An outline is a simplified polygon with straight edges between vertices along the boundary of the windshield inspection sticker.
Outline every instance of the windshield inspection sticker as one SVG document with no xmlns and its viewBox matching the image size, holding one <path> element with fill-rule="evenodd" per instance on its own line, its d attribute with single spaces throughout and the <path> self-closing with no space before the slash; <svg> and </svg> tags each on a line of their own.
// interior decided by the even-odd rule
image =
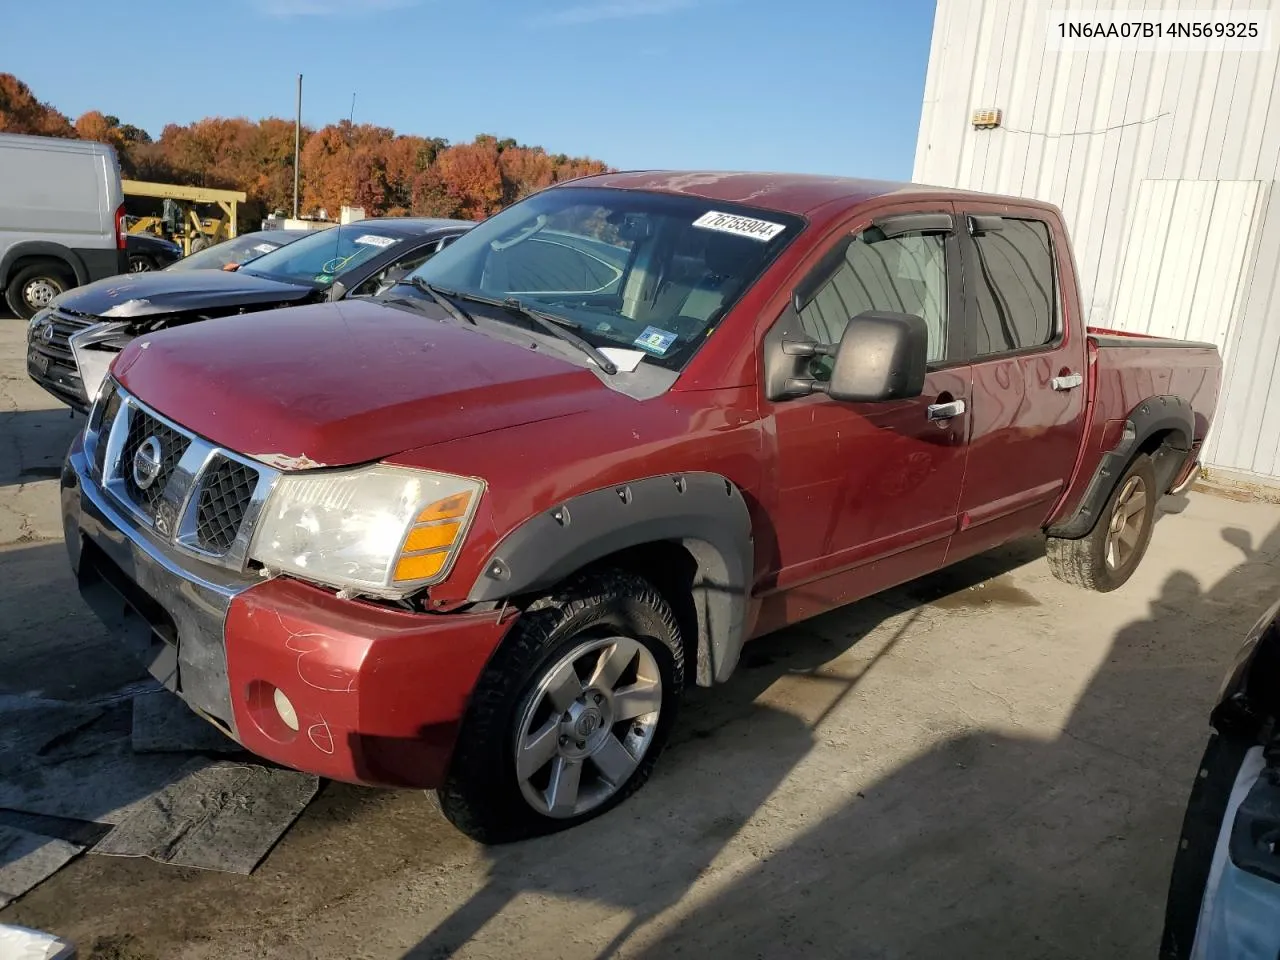
<svg viewBox="0 0 1280 960">
<path fill-rule="evenodd" d="M 709 211 L 693 222 L 693 226 L 750 238 L 763 242 L 770 241 L 785 229 L 785 225 L 758 219 L 713 211 Z"/>
<path fill-rule="evenodd" d="M 649 325 L 633 343 L 642 349 L 660 356 L 665 354 L 677 338 L 677 334 Z"/>
<path fill-rule="evenodd" d="M 379 235 L 366 234 L 355 238 L 354 243 L 368 245 L 383 248 L 393 245 L 396 242 L 395 239 Z"/>
</svg>

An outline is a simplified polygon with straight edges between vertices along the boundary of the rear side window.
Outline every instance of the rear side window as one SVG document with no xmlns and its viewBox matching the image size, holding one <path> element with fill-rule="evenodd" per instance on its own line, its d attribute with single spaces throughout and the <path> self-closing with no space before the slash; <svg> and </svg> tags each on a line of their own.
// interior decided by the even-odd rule
<svg viewBox="0 0 1280 960">
<path fill-rule="evenodd" d="M 832 276 L 800 310 L 800 320 L 805 333 L 821 343 L 838 343 L 850 318 L 867 311 L 883 311 L 910 314 L 923 317 L 928 329 L 928 360 L 934 362 L 945 360 L 947 340 L 947 278 L 944 234 L 910 233 L 888 239 L 874 229 L 855 236 L 846 248 L 844 260 Z"/>
<path fill-rule="evenodd" d="M 1001 218 L 999 229 L 977 230 L 971 238 L 976 258 L 974 275 L 976 339 L 975 351 L 978 356 L 1016 351 L 1046 344 L 1055 339 L 1058 329 L 1053 255 L 1048 225 L 1040 221 Z"/>
</svg>

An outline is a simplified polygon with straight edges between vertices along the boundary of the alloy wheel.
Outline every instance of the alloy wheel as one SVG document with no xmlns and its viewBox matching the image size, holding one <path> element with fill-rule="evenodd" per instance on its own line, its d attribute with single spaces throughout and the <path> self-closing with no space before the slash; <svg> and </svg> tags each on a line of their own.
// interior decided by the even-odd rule
<svg viewBox="0 0 1280 960">
<path fill-rule="evenodd" d="M 1122 568 L 1131 558 L 1140 541 L 1146 517 L 1147 493 L 1146 487 L 1141 477 L 1133 475 L 1126 483 L 1116 501 L 1110 522 L 1105 545 L 1105 556 L 1107 564 L 1113 570 Z"/>
<path fill-rule="evenodd" d="M 624 786 L 648 751 L 657 729 L 663 699 L 662 680 L 656 660 L 644 643 L 630 637 L 615 636 L 581 642 L 542 674 L 520 713 L 515 736 L 515 768 L 524 800 L 538 813 L 559 819 L 579 816 L 603 804 Z"/>
</svg>

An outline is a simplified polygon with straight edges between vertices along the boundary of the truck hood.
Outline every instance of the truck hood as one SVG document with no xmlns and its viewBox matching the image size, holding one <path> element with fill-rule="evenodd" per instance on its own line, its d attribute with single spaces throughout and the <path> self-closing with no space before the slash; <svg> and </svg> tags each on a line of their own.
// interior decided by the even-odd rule
<svg viewBox="0 0 1280 960">
<path fill-rule="evenodd" d="M 192 270 L 172 273 L 160 271 L 111 277 L 65 291 L 55 299 L 55 306 L 69 312 L 90 317 L 122 320 L 195 311 L 220 311 L 238 307 L 293 303 L 316 293 L 313 288 L 271 280 L 245 273 L 216 270 Z"/>
<path fill-rule="evenodd" d="M 179 327 L 136 338 L 122 352 L 112 370 L 125 388 L 162 414 L 215 443 L 284 470 L 375 461 L 403 451 L 583 411 L 610 393 L 591 372 L 558 357 L 411 311 L 360 300 L 306 306 Z"/>
</svg>

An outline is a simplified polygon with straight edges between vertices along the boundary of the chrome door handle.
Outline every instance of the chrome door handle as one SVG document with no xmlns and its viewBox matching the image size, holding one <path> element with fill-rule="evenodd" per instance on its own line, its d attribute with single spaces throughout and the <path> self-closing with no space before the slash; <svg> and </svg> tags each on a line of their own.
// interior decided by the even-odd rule
<svg viewBox="0 0 1280 960">
<path fill-rule="evenodd" d="M 961 399 L 948 402 L 928 405 L 927 411 L 928 419 L 934 421 L 947 420 L 964 413 L 966 409 L 965 401 Z"/>
<path fill-rule="evenodd" d="M 1079 374 L 1070 374 L 1054 377 L 1051 382 L 1052 388 L 1058 391 L 1064 391 L 1076 388 L 1082 384 L 1084 378 Z"/>
</svg>

